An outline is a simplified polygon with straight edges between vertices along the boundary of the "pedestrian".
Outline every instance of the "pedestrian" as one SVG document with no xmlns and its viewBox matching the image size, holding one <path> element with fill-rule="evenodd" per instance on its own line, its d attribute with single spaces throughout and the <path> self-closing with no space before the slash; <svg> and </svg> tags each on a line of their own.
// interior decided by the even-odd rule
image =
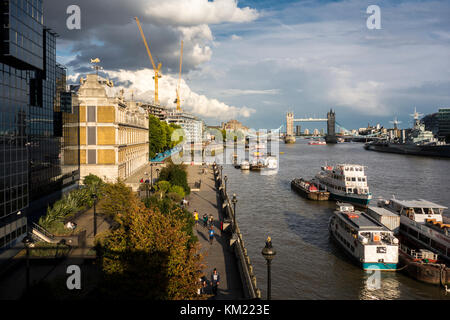
<svg viewBox="0 0 450 320">
<path fill-rule="evenodd" d="M 220 277 L 219 273 L 218 273 L 216 268 L 215 267 L 211 276 L 211 280 L 212 290 L 213 293 L 216 297 L 217 293 L 218 287 L 220 283 Z"/>
<path fill-rule="evenodd" d="M 201 281 L 201 288 L 200 293 L 202 294 L 206 294 L 207 280 L 206 276 L 204 275 L 206 274 L 202 274 Z"/>
<path fill-rule="evenodd" d="M 209 237 L 210 245 L 214 244 L 213 243 L 214 237 L 214 231 L 213 227 L 210 227 L 209 232 Z"/>
<path fill-rule="evenodd" d="M 212 227 L 213 227 L 214 219 L 213 215 L 211 214 L 210 213 L 209 220 L 209 226 Z"/>
<path fill-rule="evenodd" d="M 203 215 L 203 222 L 205 229 L 207 227 L 208 219 L 208 217 L 206 213 Z"/>
<path fill-rule="evenodd" d="M 193 214 L 194 216 L 195 224 L 197 227 L 198 223 L 199 217 L 199 212 L 198 214 L 197 210 L 194 210 Z"/>
</svg>

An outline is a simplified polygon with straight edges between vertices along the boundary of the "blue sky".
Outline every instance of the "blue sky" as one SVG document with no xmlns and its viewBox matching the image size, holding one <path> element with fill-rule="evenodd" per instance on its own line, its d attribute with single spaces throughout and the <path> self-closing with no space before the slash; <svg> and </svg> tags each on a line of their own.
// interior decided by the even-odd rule
<svg viewBox="0 0 450 320">
<path fill-rule="evenodd" d="M 437 111 L 438 107 L 450 107 L 450 3 L 446 1 L 267 1 L 239 1 L 236 6 L 234 0 L 217 0 L 208 3 L 204 0 L 192 0 L 189 10 L 176 10 L 187 1 L 169 0 L 162 4 L 153 0 L 135 0 L 129 4 L 130 17 L 114 25 L 95 24 L 80 31 L 80 36 L 62 33 L 58 53 L 75 76 L 88 68 L 82 63 L 89 56 L 98 55 L 104 62 L 109 75 L 123 82 L 126 76 L 136 80 L 135 74 L 143 75 L 148 61 L 132 21 L 133 9 L 143 16 L 144 29 L 151 38 L 152 49 L 163 62 L 167 91 L 172 91 L 176 81 L 177 52 L 180 39 L 184 39 L 186 48 L 185 67 L 183 75 L 184 101 L 185 109 L 198 114 L 212 124 L 235 118 L 254 128 L 277 128 L 283 123 L 286 111 L 294 111 L 296 117 L 311 116 L 324 116 L 331 107 L 336 110 L 338 122 L 347 128 L 357 128 L 378 122 L 387 127 L 396 115 L 404 127 L 409 126 L 414 108 L 425 114 Z M 368 30 L 366 8 L 374 3 L 381 8 L 381 30 Z M 140 88 L 144 99 L 152 96 L 152 87 L 132 79 L 131 84 Z M 118 29 L 113 36 L 134 38 L 127 48 L 119 47 L 111 33 Z M 113 6 L 104 19 L 113 20 Z M 119 54 L 133 52 L 132 56 L 120 59 Z M 95 47 L 82 45 L 87 37 Z M 153 76 L 148 68 L 149 79 Z"/>
</svg>

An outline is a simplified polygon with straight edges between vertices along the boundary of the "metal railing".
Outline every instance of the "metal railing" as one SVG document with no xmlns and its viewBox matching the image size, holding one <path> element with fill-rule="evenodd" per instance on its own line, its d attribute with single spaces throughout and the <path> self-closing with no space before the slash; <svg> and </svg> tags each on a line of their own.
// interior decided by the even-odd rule
<svg viewBox="0 0 450 320">
<path fill-rule="evenodd" d="M 221 180 L 218 172 L 216 166 L 213 166 L 214 176 L 219 193 L 220 199 L 221 200 L 225 218 L 231 220 L 231 240 L 234 251 L 237 258 L 242 281 L 245 289 L 246 299 L 261 299 L 261 292 L 257 286 L 256 276 L 254 274 L 253 269 L 243 238 L 242 234 L 239 228 L 231 202 L 223 187 L 223 181 Z"/>
<path fill-rule="evenodd" d="M 55 236 L 51 233 L 41 226 L 33 222 L 31 226 L 31 227 L 39 232 L 48 238 L 52 240 L 56 239 L 55 238 Z"/>
<path fill-rule="evenodd" d="M 423 254 L 423 252 L 417 251 L 413 249 L 411 249 L 402 244 L 400 246 L 400 250 L 406 254 L 410 256 L 414 259 L 419 260 L 427 259 L 432 260 L 436 260 L 438 259 L 438 255 L 430 251 L 427 251 L 426 254 Z"/>
</svg>

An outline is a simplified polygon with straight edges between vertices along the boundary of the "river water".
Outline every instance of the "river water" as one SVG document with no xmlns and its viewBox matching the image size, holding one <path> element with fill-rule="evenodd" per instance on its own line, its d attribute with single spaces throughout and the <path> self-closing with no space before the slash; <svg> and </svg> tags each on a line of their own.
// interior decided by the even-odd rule
<svg viewBox="0 0 450 320">
<path fill-rule="evenodd" d="M 238 222 L 254 269 L 258 284 L 264 299 L 266 295 L 267 268 L 265 260 L 260 253 L 269 234 L 277 253 L 272 263 L 272 299 L 450 299 L 450 294 L 445 294 L 444 290 L 436 286 L 421 283 L 399 272 L 381 272 L 378 290 L 367 284 L 373 277 L 373 271 L 364 271 L 352 262 L 329 236 L 327 225 L 335 206 L 334 202 L 328 201 L 317 202 L 309 201 L 291 190 L 290 185 L 291 180 L 297 177 L 311 178 L 325 164 L 351 163 L 365 165 L 369 186 L 374 198 L 395 196 L 400 199 L 410 199 L 423 198 L 450 207 L 450 160 L 444 159 L 382 153 L 364 150 L 362 143 L 347 143 L 332 145 L 308 145 L 306 140 L 298 139 L 296 143 L 288 145 L 280 142 L 279 169 L 277 175 L 262 175 L 257 172 L 242 172 L 230 165 L 224 165 L 223 174 L 228 176 L 228 195 L 236 193 L 238 198 L 236 213 Z"/>
</svg>

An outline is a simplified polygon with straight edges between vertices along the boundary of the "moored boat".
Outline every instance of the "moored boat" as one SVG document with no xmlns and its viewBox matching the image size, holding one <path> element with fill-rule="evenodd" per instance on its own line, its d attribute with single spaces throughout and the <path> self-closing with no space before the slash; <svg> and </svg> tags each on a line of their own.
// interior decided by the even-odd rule
<svg viewBox="0 0 450 320">
<path fill-rule="evenodd" d="M 339 164 L 335 166 L 325 166 L 321 167 L 321 171 L 317 173 L 313 181 L 317 183 L 320 188 L 326 189 L 330 193 L 330 197 L 338 201 L 348 202 L 363 207 L 367 207 L 372 197 L 367 182 L 367 178 L 364 172 L 364 166 L 352 164 Z"/>
<path fill-rule="evenodd" d="M 244 161 L 241 162 L 240 167 L 241 170 L 250 170 L 250 165 L 249 161 L 244 160 Z"/>
<path fill-rule="evenodd" d="M 308 142 L 308 145 L 325 145 L 327 144 L 326 141 L 320 140 L 316 140 Z"/>
<path fill-rule="evenodd" d="M 291 188 L 298 192 L 300 194 L 306 197 L 311 200 L 315 200 L 320 201 L 328 200 L 330 195 L 327 191 L 323 190 L 319 190 L 318 186 L 312 182 L 306 180 L 302 178 L 298 178 L 291 181 Z"/>
<path fill-rule="evenodd" d="M 402 244 L 400 252 L 400 262 L 404 265 L 406 273 L 412 277 L 420 281 L 433 284 L 450 284 L 450 224 L 446 222 L 443 216 L 443 211 L 448 208 L 423 199 L 415 200 L 400 200 L 394 198 L 390 200 L 379 200 L 378 205 L 387 209 L 400 216 L 400 240 Z"/>
<path fill-rule="evenodd" d="M 364 213 L 365 212 L 356 211 L 352 205 L 338 202 L 337 209 L 334 213 L 329 222 L 329 230 L 331 235 L 344 250 L 349 255 L 365 270 L 386 270 L 393 271 L 397 269 L 398 259 L 398 240 L 393 233 L 380 223 Z"/>
</svg>

